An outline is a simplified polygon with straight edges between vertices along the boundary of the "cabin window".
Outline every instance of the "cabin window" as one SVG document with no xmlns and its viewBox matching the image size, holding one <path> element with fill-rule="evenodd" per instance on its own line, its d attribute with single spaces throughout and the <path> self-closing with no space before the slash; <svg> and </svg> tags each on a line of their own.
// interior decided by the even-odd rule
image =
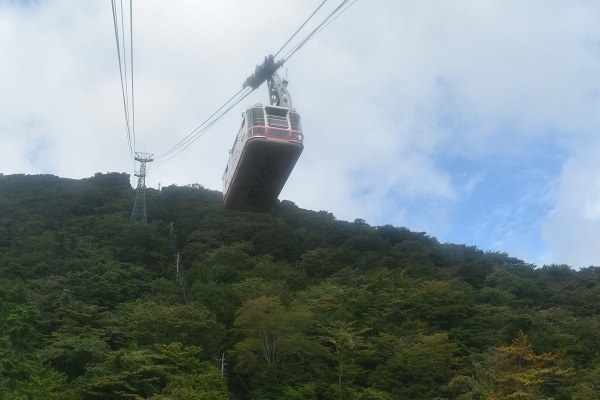
<svg viewBox="0 0 600 400">
<path fill-rule="evenodd" d="M 299 132 L 292 132 L 292 137 L 297 140 L 301 142 L 303 142 L 303 138 L 304 138 L 303 134 Z"/>
<path fill-rule="evenodd" d="M 267 107 L 269 106 L 265 107 L 266 114 L 269 116 L 277 116 L 285 118 L 286 117 L 288 113 L 288 109 L 286 108 L 272 107 Z"/>
<path fill-rule="evenodd" d="M 265 126 L 263 109 L 261 108 L 250 108 L 247 112 L 248 115 L 249 127 L 252 126 L 263 125 L 261 126 Z"/>
<path fill-rule="evenodd" d="M 284 128 L 288 128 L 288 122 L 286 118 L 278 116 L 268 115 L 267 117 L 268 121 L 268 125 L 271 126 Z"/>
<path fill-rule="evenodd" d="M 268 107 L 264 107 L 267 115 L 267 124 L 270 126 L 284 128 L 288 128 L 288 122 L 287 117 L 288 109 L 284 108 Z"/>
<path fill-rule="evenodd" d="M 301 127 L 300 116 L 299 114 L 292 112 L 290 112 L 289 115 L 291 125 L 291 129 L 297 131 L 302 131 Z"/>
</svg>

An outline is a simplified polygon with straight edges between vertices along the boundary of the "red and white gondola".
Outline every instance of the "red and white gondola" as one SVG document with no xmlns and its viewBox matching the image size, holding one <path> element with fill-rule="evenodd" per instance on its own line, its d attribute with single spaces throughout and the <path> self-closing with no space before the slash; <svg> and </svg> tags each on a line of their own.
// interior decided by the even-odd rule
<svg viewBox="0 0 600 400">
<path fill-rule="evenodd" d="M 229 160 L 223 175 L 223 186 L 224 206 L 230 210 L 264 212 L 270 209 L 282 190 L 303 150 L 303 135 L 301 127 L 300 116 L 293 108 L 257 104 L 248 108 L 243 114 L 241 127 L 231 148 Z"/>
</svg>

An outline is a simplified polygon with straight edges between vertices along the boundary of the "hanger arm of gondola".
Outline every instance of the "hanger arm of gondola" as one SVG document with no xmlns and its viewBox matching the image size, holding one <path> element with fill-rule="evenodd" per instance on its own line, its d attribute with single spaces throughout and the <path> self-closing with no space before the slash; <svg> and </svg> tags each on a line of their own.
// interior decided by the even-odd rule
<svg viewBox="0 0 600 400">
<path fill-rule="evenodd" d="M 287 89 L 287 85 L 288 81 L 284 79 L 284 80 L 281 79 L 276 71 L 267 79 L 269 93 L 270 97 L 270 103 L 271 105 L 289 108 L 292 108 L 292 104 L 291 97 Z"/>
</svg>

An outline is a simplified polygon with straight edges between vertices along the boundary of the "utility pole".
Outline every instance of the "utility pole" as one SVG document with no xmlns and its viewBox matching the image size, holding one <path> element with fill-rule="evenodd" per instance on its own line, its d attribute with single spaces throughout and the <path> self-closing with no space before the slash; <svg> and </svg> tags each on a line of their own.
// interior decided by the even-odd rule
<svg viewBox="0 0 600 400">
<path fill-rule="evenodd" d="M 178 248 L 176 239 L 174 225 L 171 221 L 170 234 L 170 238 L 173 249 L 175 253 L 176 269 L 176 279 L 179 281 L 182 292 L 183 299 L 186 304 L 190 303 L 191 299 L 190 298 L 189 288 L 181 256 Z"/>
<path fill-rule="evenodd" d="M 146 187 L 145 183 L 146 171 L 146 164 L 153 161 L 151 153 L 146 153 L 136 152 L 134 159 L 140 163 L 140 169 L 134 174 L 138 179 L 136 191 L 136 196 L 133 211 L 131 217 L 132 222 L 142 221 L 147 224 L 145 191 Z"/>
<path fill-rule="evenodd" d="M 182 291 L 182 295 L 185 303 L 188 304 L 190 303 L 190 298 L 187 280 L 186 278 L 184 269 L 180 254 L 178 251 L 176 254 L 176 266 L 177 278 L 179 281 Z"/>
</svg>

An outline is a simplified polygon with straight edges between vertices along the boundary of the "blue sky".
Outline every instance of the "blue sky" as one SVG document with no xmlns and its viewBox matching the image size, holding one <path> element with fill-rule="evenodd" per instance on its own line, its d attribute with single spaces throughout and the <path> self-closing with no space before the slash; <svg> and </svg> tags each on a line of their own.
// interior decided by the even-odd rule
<svg viewBox="0 0 600 400">
<path fill-rule="evenodd" d="M 281 196 L 306 209 L 329 211 L 342 220 L 364 219 L 371 225 L 389 224 L 426 232 L 442 242 L 475 245 L 483 250 L 500 251 L 537 265 L 563 263 L 579 268 L 599 264 L 600 207 L 600 2 L 593 0 L 538 0 L 436 1 L 360 0 L 292 57 L 285 66 L 294 107 L 302 114 L 306 148 Z M 68 178 L 86 178 L 97 172 L 133 172 L 136 167 L 128 152 L 110 2 L 95 0 L 0 1 L 0 173 L 49 173 Z M 161 154 L 182 139 L 241 88 L 241 84 L 267 54 L 276 52 L 322 0 L 227 0 L 216 2 L 146 0 L 134 2 L 134 32 L 136 151 Z M 249 104 L 268 101 L 266 88 L 260 88 L 179 156 L 164 163 L 152 163 L 146 181 L 148 186 L 197 183 L 219 191 L 228 151 L 239 124 L 239 113 Z M 329 0 L 317 21 L 340 2 Z"/>
</svg>

